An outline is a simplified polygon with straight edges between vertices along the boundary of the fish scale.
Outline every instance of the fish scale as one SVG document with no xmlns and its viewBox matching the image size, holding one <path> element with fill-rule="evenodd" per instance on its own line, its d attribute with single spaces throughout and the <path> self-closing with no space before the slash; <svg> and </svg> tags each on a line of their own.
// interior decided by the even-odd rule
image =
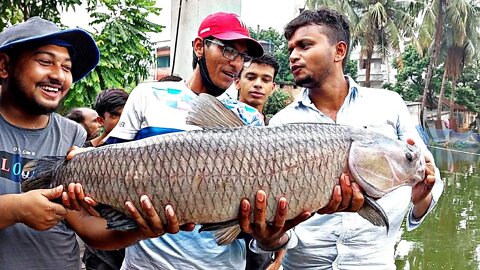
<svg viewBox="0 0 480 270">
<path fill-rule="evenodd" d="M 419 149 L 402 142 L 362 129 L 339 125 L 306 123 L 269 127 L 215 128 L 167 134 L 130 142 L 100 147 L 77 155 L 68 162 L 61 160 L 51 166 L 48 180 L 51 187 L 74 182 L 81 183 L 86 193 L 100 203 L 111 206 L 119 211 L 126 212 L 124 204 L 129 199 L 140 209 L 139 198 L 145 194 L 149 195 L 162 220 L 166 220 L 163 209 L 168 204 L 172 204 L 180 224 L 193 222 L 203 224 L 220 223 L 238 219 L 240 200 L 246 198 L 252 202 L 257 191 L 261 189 L 267 193 L 267 220 L 273 221 L 278 199 L 283 196 L 289 202 L 287 219 L 292 219 L 304 211 L 315 211 L 327 205 L 342 172 L 350 172 L 352 181 L 357 181 L 367 192 L 373 186 L 378 186 L 382 189 L 392 189 L 405 184 L 415 184 L 409 179 L 422 180 L 424 171 L 421 167 Z M 33 185 L 39 179 L 29 179 L 21 185 L 24 190 L 45 187 Z M 383 185 L 386 180 L 400 176 L 404 177 L 393 185 Z M 375 219 L 361 214 L 373 223 Z M 406 159 L 406 152 L 414 158 Z M 391 166 L 390 162 L 398 163 Z"/>
<path fill-rule="evenodd" d="M 138 199 L 143 194 L 149 194 L 157 210 L 164 209 L 165 204 L 172 204 L 181 223 L 193 222 L 206 223 L 227 221 L 237 218 L 239 203 L 243 197 L 252 200 L 256 190 L 263 189 L 268 195 L 268 219 L 272 221 L 276 208 L 276 200 L 281 196 L 285 196 L 289 204 L 288 218 L 293 218 L 304 210 L 312 210 L 322 208 L 329 201 L 332 190 L 344 168 L 350 141 L 347 135 L 348 127 L 317 125 L 305 125 L 301 130 L 296 126 L 289 126 L 258 128 L 243 128 L 185 132 L 149 138 L 139 141 L 103 147 L 77 155 L 74 159 L 58 169 L 53 185 L 77 182 L 82 184 L 86 193 L 99 202 L 107 204 L 123 211 L 125 200 L 133 200 L 139 208 Z M 324 136 L 327 131 L 336 136 Z M 162 220 L 165 220 L 164 213 L 160 211 Z M 299 195 L 306 192 L 307 196 Z"/>
</svg>

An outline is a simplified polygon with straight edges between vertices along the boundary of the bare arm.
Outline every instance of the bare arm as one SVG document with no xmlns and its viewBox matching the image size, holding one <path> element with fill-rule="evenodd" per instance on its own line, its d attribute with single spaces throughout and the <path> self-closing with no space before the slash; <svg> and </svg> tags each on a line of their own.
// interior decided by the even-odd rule
<svg viewBox="0 0 480 270">
<path fill-rule="evenodd" d="M 0 229 L 8 227 L 16 223 L 22 223 L 36 230 L 45 230 L 49 229 L 65 218 L 67 211 L 62 205 L 52 202 L 49 200 L 58 198 L 62 196 L 63 186 L 56 187 L 58 188 L 35 190 L 20 194 L 8 194 L 0 196 Z"/>
<path fill-rule="evenodd" d="M 107 221 L 103 218 L 92 215 L 84 206 L 78 211 L 69 211 L 66 219 L 79 236 L 89 245 L 95 248 L 109 250 L 123 248 L 145 239 L 161 236 L 165 233 L 177 233 L 180 229 L 190 231 L 194 229 L 194 224 L 187 224 L 184 226 L 180 226 L 172 207 L 168 205 L 165 209 L 167 217 L 167 224 L 163 224 L 157 212 L 146 195 L 140 197 L 140 200 L 146 220 L 131 202 L 126 202 L 125 206 L 130 215 L 137 223 L 139 227 L 137 230 L 124 231 L 112 230 L 107 229 Z"/>
</svg>

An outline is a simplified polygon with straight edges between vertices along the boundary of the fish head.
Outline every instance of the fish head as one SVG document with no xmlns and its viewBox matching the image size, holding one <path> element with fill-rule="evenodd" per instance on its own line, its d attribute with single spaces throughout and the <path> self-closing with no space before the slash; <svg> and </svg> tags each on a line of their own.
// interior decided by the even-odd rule
<svg viewBox="0 0 480 270">
<path fill-rule="evenodd" d="M 348 164 L 350 173 L 353 178 L 363 189 L 370 197 L 379 198 L 385 194 L 401 186 L 407 185 L 412 186 L 424 179 L 426 165 L 424 156 L 419 147 L 402 141 L 389 138 L 379 134 L 368 133 L 352 143 L 348 158 Z"/>
</svg>

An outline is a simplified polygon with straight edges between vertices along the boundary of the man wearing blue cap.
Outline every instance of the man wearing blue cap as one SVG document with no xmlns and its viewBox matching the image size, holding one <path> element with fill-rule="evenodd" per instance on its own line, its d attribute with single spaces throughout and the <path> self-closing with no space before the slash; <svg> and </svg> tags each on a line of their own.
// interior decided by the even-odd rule
<svg viewBox="0 0 480 270">
<path fill-rule="evenodd" d="M 30 174 L 22 170 L 26 163 L 44 156 L 58 156 L 65 155 L 70 147 L 83 145 L 87 134 L 81 126 L 55 113 L 60 101 L 66 96 L 72 84 L 85 76 L 96 66 L 99 60 L 99 51 L 92 37 L 85 31 L 78 29 L 60 30 L 54 23 L 35 17 L 9 28 L 0 34 L 0 80 L 2 92 L 0 98 L 0 269 L 80 269 L 80 263 L 78 246 L 73 229 L 89 244 L 98 248 L 114 249 L 127 246 L 139 240 L 163 234 L 164 230 L 155 213 L 145 207 L 146 216 L 153 217 L 148 223 L 137 214 L 136 219 L 142 229 L 137 231 L 117 232 L 106 230 L 106 221 L 89 213 L 86 207 L 80 207 L 79 201 L 70 198 L 83 198 L 83 191 L 79 185 L 71 184 L 64 190 L 62 186 L 50 189 L 36 190 L 24 193 L 20 193 L 20 184 Z M 80 211 L 70 211 L 60 204 L 51 201 L 58 198 L 69 208 Z M 165 231 L 171 231 L 170 225 Z"/>
</svg>

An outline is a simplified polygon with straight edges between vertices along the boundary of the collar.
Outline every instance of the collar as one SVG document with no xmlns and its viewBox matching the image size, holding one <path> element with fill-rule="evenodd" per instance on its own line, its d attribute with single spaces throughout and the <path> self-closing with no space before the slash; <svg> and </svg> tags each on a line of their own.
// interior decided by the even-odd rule
<svg viewBox="0 0 480 270">
<path fill-rule="evenodd" d="M 347 96 L 345 97 L 344 104 L 346 103 L 350 103 L 355 101 L 359 94 L 359 88 L 363 88 L 357 84 L 350 76 L 346 75 L 344 77 L 348 82 L 349 86 L 349 90 Z M 314 109 L 317 110 L 310 98 L 310 91 L 312 91 L 308 88 L 304 88 L 300 94 L 298 96 L 295 101 L 297 107 L 309 107 Z"/>
</svg>

